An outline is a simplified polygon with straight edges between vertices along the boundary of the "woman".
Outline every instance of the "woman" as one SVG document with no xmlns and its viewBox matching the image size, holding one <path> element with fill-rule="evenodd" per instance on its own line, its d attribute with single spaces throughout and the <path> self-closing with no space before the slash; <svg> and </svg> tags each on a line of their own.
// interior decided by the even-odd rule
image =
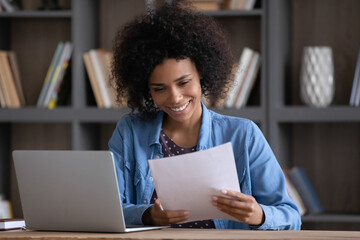
<svg viewBox="0 0 360 240">
<path fill-rule="evenodd" d="M 180 5 L 177 0 L 170 4 L 165 4 L 156 10 L 137 18 L 125 26 L 115 38 L 114 51 L 113 74 L 116 81 L 119 99 L 125 96 L 128 100 L 128 105 L 135 113 L 124 116 L 118 123 L 109 144 L 109 148 L 114 154 L 118 177 L 120 192 L 127 224 L 171 225 L 173 227 L 224 228 L 235 229 L 299 229 L 301 224 L 300 216 L 297 207 L 287 194 L 283 173 L 269 146 L 258 127 L 250 120 L 221 115 L 207 109 L 201 100 L 203 96 L 209 99 L 216 100 L 224 97 L 231 78 L 231 68 L 233 61 L 230 50 L 221 29 L 213 19 Z M 214 207 L 236 218 L 238 221 L 219 219 L 185 223 L 191 213 L 185 210 L 169 211 L 162 209 L 160 201 L 157 197 L 147 160 L 159 158 L 210 148 L 230 141 L 233 146 L 241 193 L 225 189 L 211 199 Z"/>
</svg>

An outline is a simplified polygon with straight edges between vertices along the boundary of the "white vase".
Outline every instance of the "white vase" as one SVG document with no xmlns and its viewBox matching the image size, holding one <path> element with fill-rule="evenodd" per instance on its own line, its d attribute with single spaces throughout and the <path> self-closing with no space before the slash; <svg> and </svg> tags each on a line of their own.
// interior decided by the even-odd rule
<svg viewBox="0 0 360 240">
<path fill-rule="evenodd" d="M 315 107 L 324 107 L 328 106 L 332 102 L 334 94 L 335 89 L 334 74 L 334 69 L 332 49 L 330 47 L 322 46 L 308 46 L 303 49 L 302 65 L 301 72 L 300 80 L 301 98 L 304 104 Z"/>
</svg>

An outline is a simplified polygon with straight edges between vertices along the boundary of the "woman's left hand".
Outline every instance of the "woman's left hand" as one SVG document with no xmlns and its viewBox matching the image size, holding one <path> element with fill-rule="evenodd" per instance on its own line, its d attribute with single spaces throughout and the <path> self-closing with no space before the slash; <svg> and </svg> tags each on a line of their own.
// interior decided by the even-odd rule
<svg viewBox="0 0 360 240">
<path fill-rule="evenodd" d="M 259 205 L 253 196 L 247 195 L 240 192 L 228 190 L 221 190 L 222 196 L 213 196 L 212 201 L 213 205 L 217 207 L 221 211 L 235 217 L 238 221 L 246 223 L 252 225 L 260 225 L 264 223 L 265 217 L 262 207 Z"/>
</svg>

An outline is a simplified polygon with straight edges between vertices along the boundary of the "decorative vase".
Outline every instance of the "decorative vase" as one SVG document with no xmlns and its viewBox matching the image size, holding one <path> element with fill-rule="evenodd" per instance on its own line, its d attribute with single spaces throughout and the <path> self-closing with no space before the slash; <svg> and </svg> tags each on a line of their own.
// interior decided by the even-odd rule
<svg viewBox="0 0 360 240">
<path fill-rule="evenodd" d="M 333 57 L 331 48 L 326 46 L 308 46 L 303 49 L 302 65 L 301 72 L 300 80 L 301 98 L 303 102 L 307 105 L 315 107 L 324 107 L 328 106 L 332 102 L 335 90 Z"/>
</svg>

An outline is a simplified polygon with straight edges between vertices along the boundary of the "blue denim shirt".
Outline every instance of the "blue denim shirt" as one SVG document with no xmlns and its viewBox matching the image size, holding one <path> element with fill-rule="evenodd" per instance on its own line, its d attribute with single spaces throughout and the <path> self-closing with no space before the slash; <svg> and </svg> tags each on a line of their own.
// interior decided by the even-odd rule
<svg viewBox="0 0 360 240">
<path fill-rule="evenodd" d="M 262 207 L 265 215 L 265 222 L 260 226 L 252 226 L 239 222 L 222 219 L 214 219 L 216 228 L 235 229 L 260 229 L 283 230 L 289 229 L 296 230 L 300 229 L 301 221 L 299 212 L 295 204 L 289 197 L 286 190 L 284 175 L 273 153 L 259 128 L 251 120 L 221 115 L 209 110 L 202 103 L 202 122 L 197 150 L 207 149 L 228 142 L 232 143 L 241 192 L 245 194 L 252 195 Z M 154 185 L 148 163 L 148 159 L 162 158 L 163 156 L 159 139 L 164 113 L 160 111 L 154 120 L 146 121 L 141 121 L 138 115 L 125 115 L 118 123 L 109 143 L 109 147 L 114 155 L 119 187 L 125 218 L 126 224 L 142 224 L 142 216 L 145 210 L 151 206 L 150 199 L 154 190 Z"/>
</svg>

